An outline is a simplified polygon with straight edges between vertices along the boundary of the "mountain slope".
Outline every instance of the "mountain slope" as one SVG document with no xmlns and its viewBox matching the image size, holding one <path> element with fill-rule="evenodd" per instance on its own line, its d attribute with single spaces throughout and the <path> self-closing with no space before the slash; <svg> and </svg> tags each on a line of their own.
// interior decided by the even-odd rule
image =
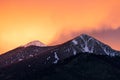
<svg viewBox="0 0 120 80">
<path fill-rule="evenodd" d="M 22 61 L 26 59 L 28 59 L 38 55 L 42 55 L 43 52 L 44 54 L 44 52 L 49 50 L 50 49 L 51 49 L 55 47 L 45 47 L 33 46 L 29 46 L 27 47 L 19 47 L 8 52 L 0 56 L 0 67 L 1 67 L 15 63 Z"/>
<path fill-rule="evenodd" d="M 37 77 L 39 78 L 37 79 L 42 79 L 44 80 L 44 76 L 46 76 L 49 78 L 53 78 L 54 75 L 58 76 L 64 79 L 66 76 L 75 75 L 73 74 L 72 73 L 72 69 L 73 69 L 73 73 L 76 68 L 76 67 L 80 67 L 81 68 L 78 69 L 83 70 L 85 66 L 85 65 L 89 67 L 87 68 L 90 69 L 90 73 L 88 74 L 92 75 L 91 79 L 98 79 L 100 76 L 105 77 L 102 74 L 109 76 L 105 79 L 109 79 L 109 77 L 114 79 L 118 79 L 119 78 L 118 74 L 120 74 L 120 56 L 120 52 L 112 49 L 112 48 L 96 39 L 92 37 L 85 34 L 83 34 L 69 41 L 59 45 L 53 46 L 42 46 L 30 45 L 26 47 L 21 47 L 17 48 L 14 50 L 10 51 L 7 53 L 0 56 L 0 78 L 4 80 L 5 79 L 11 79 L 13 80 L 17 78 L 21 80 L 22 78 L 26 78 L 24 79 L 28 80 L 28 78 L 32 79 L 33 77 L 33 80 Z M 87 70 L 86 70 L 82 72 L 84 74 L 80 74 L 79 72 L 74 73 L 77 75 L 80 75 L 82 80 L 83 79 L 82 76 L 84 77 L 88 77 L 90 76 L 86 73 L 85 73 Z M 69 70 L 65 69 L 70 73 L 71 73 L 70 75 L 67 74 L 64 76 L 64 68 L 63 70 L 61 69 L 68 65 L 68 69 L 71 65 L 72 66 Z M 94 78 L 94 75 L 99 76 L 96 78 L 97 77 Z M 48 75 L 47 74 L 47 73 L 51 74 L 52 76 Z M 95 72 L 91 70 L 96 69 Z M 95 75 L 98 73 L 101 75 Z M 77 80 L 78 78 L 73 77 Z M 93 66 L 97 66 L 95 67 L 93 69 Z M 54 70 L 55 72 L 57 74 L 54 74 Z M 76 63 L 77 66 L 74 65 Z M 60 68 L 60 72 L 59 74 L 59 70 Z M 83 65 L 84 67 L 81 67 Z M 103 74 L 102 72 L 100 71 L 103 71 Z M 116 78 L 114 77 L 115 75 L 116 77 Z M 57 72 L 55 71 L 58 70 Z M 111 68 L 111 72 L 110 70 Z"/>
<path fill-rule="evenodd" d="M 43 76 L 42 80 L 74 80 L 72 79 L 77 80 L 119 80 L 120 78 L 119 73 L 120 75 L 120 65 L 115 65 L 118 60 L 120 61 L 120 60 L 119 56 L 118 58 L 113 58 L 106 56 L 102 56 L 90 54 L 80 54 L 79 56 L 75 57 L 71 60 L 71 58 L 67 60 L 67 62 L 58 66 L 52 70 L 53 71 L 51 74 L 51 70 L 49 73 Z M 118 64 L 120 63 L 119 61 Z"/>
<path fill-rule="evenodd" d="M 18 47 L 17 51 L 16 49 L 12 51 L 12 54 L 11 51 L 0 56 L 0 63 L 1 67 L 6 65 L 10 65 L 10 64 L 18 62 L 26 59 L 31 58 L 38 55 L 45 55 L 44 59 L 44 63 L 50 62 L 55 64 L 60 60 L 62 60 L 68 58 L 68 57 L 76 55 L 78 53 L 85 53 L 85 52 L 89 53 L 93 53 L 99 55 L 107 55 L 112 57 L 113 56 L 120 56 L 120 52 L 112 49 L 112 48 L 96 39 L 92 37 L 85 34 L 83 34 L 63 44 L 55 46 L 37 46 L 36 47 L 37 43 L 41 43 L 39 42 L 33 42 L 35 43 L 31 42 L 27 44 L 29 44 L 29 46 L 23 47 L 22 48 L 20 51 Z M 10 55 L 13 54 L 15 55 Z"/>
<path fill-rule="evenodd" d="M 27 61 L 22 62 L 15 64 L 9 66 L 0 70 L 1 74 L 0 73 L 0 78 L 3 80 L 57 80 L 73 80 L 71 79 L 78 80 L 86 80 L 90 79 L 94 80 L 119 80 L 120 78 L 119 73 L 120 75 L 120 57 L 112 57 L 100 55 L 88 54 L 80 53 L 76 55 L 76 56 L 68 58 L 63 61 L 58 63 L 59 64 L 54 64 L 48 67 L 44 67 L 41 69 L 39 61 L 42 59 L 38 58 L 31 59 Z"/>
</svg>

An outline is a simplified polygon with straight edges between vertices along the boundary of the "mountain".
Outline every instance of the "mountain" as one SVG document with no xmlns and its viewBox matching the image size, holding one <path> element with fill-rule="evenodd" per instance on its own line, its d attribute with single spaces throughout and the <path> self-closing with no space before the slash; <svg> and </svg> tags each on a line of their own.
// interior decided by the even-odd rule
<svg viewBox="0 0 120 80">
<path fill-rule="evenodd" d="M 37 55 L 44 52 L 46 50 L 48 50 L 54 47 L 47 47 L 46 45 L 39 41 L 33 41 L 31 42 L 30 42 L 23 46 L 21 46 L 9 51 L 2 55 L 0 55 L 0 67 L 5 66 L 3 65 L 8 65 L 14 63 L 16 63 L 25 59 L 27 59 Z"/>
<path fill-rule="evenodd" d="M 72 75 L 72 72 L 74 73 L 74 68 L 75 70 L 77 66 L 78 67 L 80 67 L 78 71 L 81 70 L 82 70 L 82 65 L 85 67 L 84 65 L 87 65 L 89 69 L 91 68 L 90 72 L 92 72 L 93 66 L 97 66 L 94 68 L 98 69 L 98 73 L 100 73 L 100 74 L 97 78 L 101 77 L 100 76 L 100 75 L 104 76 L 107 75 L 109 77 L 109 76 L 113 76 L 112 75 L 114 71 L 115 73 L 114 76 L 116 76 L 115 74 L 120 74 L 120 60 L 119 55 L 120 57 L 120 52 L 112 49 L 112 48 L 96 39 L 88 35 L 84 34 L 81 35 L 69 41 L 59 45 L 53 46 L 40 46 L 36 43 L 40 43 L 38 42 L 33 42 L 29 44 L 26 46 L 19 47 L 4 54 L 0 56 L 0 78 L 4 80 L 5 79 L 10 79 L 15 78 L 15 80 L 18 78 L 24 78 L 27 80 L 28 80 L 26 76 L 33 77 L 33 80 L 37 77 L 44 80 L 45 76 L 49 78 L 51 78 L 52 77 L 46 73 L 55 74 L 51 76 L 54 76 L 54 77 L 59 76 L 59 78 L 62 74 L 62 73 L 66 73 L 61 69 L 66 67 L 64 66 L 68 66 L 68 70 L 71 74 L 68 76 Z M 101 72 L 99 71 L 104 70 L 108 68 L 112 70 L 113 71 L 104 72 L 105 75 Z M 80 74 L 76 74 L 82 76 L 90 76 L 88 75 L 83 75 L 78 72 L 77 73 L 79 73 Z M 76 67 L 72 65 L 73 65 L 77 62 Z M 93 72 L 92 74 L 88 73 L 94 77 Z M 65 76 L 63 75 L 63 80 Z M 59 74 L 59 70 L 60 68 L 60 72 Z M 81 78 L 82 80 L 83 78 L 81 76 Z M 72 66 L 70 69 L 69 68 L 71 66 Z M 80 61 L 80 62 L 78 61 L 79 59 Z M 82 72 L 83 74 L 85 73 L 83 72 Z M 83 64 L 81 65 L 78 64 Z M 111 69 L 114 68 L 116 69 Z M 57 69 L 58 71 L 55 70 Z M 97 69 L 96 72 L 97 74 Z M 93 79 L 95 78 L 90 78 Z M 110 74 L 108 75 L 106 74 Z M 32 79 L 31 77 L 30 79 Z M 86 78 L 85 80 L 87 80 Z M 102 67 L 103 66 L 105 67 Z M 66 71 L 67 69 L 65 70 Z M 109 73 L 110 72 L 112 73 Z"/>
<path fill-rule="evenodd" d="M 98 56 L 99 55 L 103 55 L 114 56 L 119 56 L 120 52 L 112 49 L 112 48 L 107 45 L 92 37 L 85 34 L 82 34 L 82 35 L 72 40 L 73 44 L 74 42 L 75 47 L 77 47 L 80 51 L 81 52 L 95 53 L 97 54 L 99 52 Z"/>
</svg>

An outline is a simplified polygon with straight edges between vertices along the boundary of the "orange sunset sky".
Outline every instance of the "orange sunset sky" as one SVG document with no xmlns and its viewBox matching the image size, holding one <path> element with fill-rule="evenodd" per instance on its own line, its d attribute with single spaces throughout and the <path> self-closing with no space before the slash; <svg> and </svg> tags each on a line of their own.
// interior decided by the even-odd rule
<svg viewBox="0 0 120 80">
<path fill-rule="evenodd" d="M 63 42 L 72 38 L 80 34 L 81 33 L 87 33 L 92 35 L 98 39 L 99 39 L 107 44 L 108 44 L 113 48 L 119 50 L 120 50 L 120 27 L 119 29 L 120 23 L 120 0 L 0 0 L 0 53 L 3 53 L 14 48 L 27 43 L 34 40 L 39 40 L 44 43 L 50 45 L 55 45 L 59 43 L 63 43 Z"/>
</svg>

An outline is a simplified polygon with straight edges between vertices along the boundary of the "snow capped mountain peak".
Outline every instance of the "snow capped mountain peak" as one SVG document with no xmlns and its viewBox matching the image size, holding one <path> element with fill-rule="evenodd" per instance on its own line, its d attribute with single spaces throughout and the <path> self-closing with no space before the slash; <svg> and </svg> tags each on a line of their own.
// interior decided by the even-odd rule
<svg viewBox="0 0 120 80">
<path fill-rule="evenodd" d="M 110 47 L 107 45 L 92 37 L 86 34 L 81 34 L 81 35 L 77 37 L 71 41 L 74 46 L 77 47 L 78 50 L 79 48 L 80 52 L 94 53 L 98 53 L 97 54 L 99 53 L 99 55 L 106 55 L 113 56 L 120 55 L 120 52 L 114 50 Z"/>
<path fill-rule="evenodd" d="M 30 42 L 25 45 L 24 46 L 24 47 L 33 46 L 47 46 L 38 40 L 36 40 L 31 42 Z"/>
<path fill-rule="evenodd" d="M 86 41 L 90 41 L 88 40 L 94 39 L 95 40 L 95 38 L 93 38 L 93 37 L 86 34 L 80 34 L 82 35 L 78 36 Z"/>
<path fill-rule="evenodd" d="M 89 36 L 86 34 L 82 34 L 76 38 L 72 40 L 73 44 L 76 45 L 80 46 L 81 51 L 84 52 L 93 53 L 94 44 L 95 40 L 93 37 Z"/>
</svg>

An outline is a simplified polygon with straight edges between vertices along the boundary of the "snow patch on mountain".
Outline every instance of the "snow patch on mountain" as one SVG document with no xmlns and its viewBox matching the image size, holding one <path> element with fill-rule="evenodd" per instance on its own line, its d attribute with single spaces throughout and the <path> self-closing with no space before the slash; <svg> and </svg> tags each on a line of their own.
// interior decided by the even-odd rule
<svg viewBox="0 0 120 80">
<path fill-rule="evenodd" d="M 79 43 L 75 40 L 72 40 L 72 42 L 76 45 Z"/>
<path fill-rule="evenodd" d="M 17 61 L 22 61 L 24 59 L 20 59 Z"/>
<path fill-rule="evenodd" d="M 48 56 L 50 57 L 47 57 L 47 61 L 48 60 L 52 57 Z"/>
<path fill-rule="evenodd" d="M 24 46 L 24 47 L 33 46 L 47 46 L 41 42 L 37 40 L 30 42 L 25 45 Z"/>
<path fill-rule="evenodd" d="M 55 57 L 54 55 L 55 59 L 56 60 L 52 63 L 57 64 L 59 60 L 58 56 L 56 52 L 54 52 Z"/>
<path fill-rule="evenodd" d="M 83 47 L 83 52 L 93 53 L 93 47 L 90 49 L 90 47 L 88 46 L 91 40 L 93 40 L 93 38 L 88 36 L 89 35 L 84 34 L 83 33 L 80 37 L 84 44 L 85 45 L 81 45 L 82 49 Z M 86 37 L 89 37 L 87 40 Z M 90 45 L 92 46 L 94 45 Z"/>
<path fill-rule="evenodd" d="M 76 55 L 77 53 L 77 51 L 75 50 L 73 50 L 73 54 Z"/>
</svg>

